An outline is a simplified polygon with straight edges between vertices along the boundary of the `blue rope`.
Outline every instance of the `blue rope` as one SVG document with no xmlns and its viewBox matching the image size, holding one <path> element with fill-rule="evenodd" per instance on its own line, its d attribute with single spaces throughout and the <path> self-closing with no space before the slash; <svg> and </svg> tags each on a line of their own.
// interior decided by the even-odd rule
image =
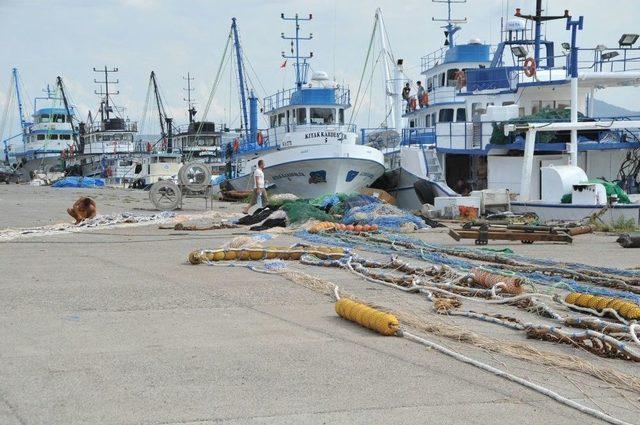
<svg viewBox="0 0 640 425">
<path fill-rule="evenodd" d="M 296 233 L 297 236 L 314 244 L 339 246 L 346 248 L 357 248 L 372 252 L 389 255 L 397 254 L 426 261 L 435 264 L 443 264 L 463 272 L 467 272 L 479 265 L 463 258 L 457 257 L 451 253 L 488 255 L 486 251 L 465 247 L 447 247 L 392 233 L 381 232 L 381 235 L 388 239 L 390 244 L 365 239 L 342 232 L 315 234 L 302 230 Z M 640 304 L 640 295 L 626 291 L 593 286 L 579 283 L 574 280 L 535 271 L 536 272 L 514 272 L 515 275 L 546 286 L 558 287 L 563 286 L 574 292 L 582 292 L 597 295 L 628 299 Z M 562 268 L 577 271 L 588 270 L 620 276 L 640 276 L 640 273 L 621 269 L 596 267 L 574 263 L 561 263 L 550 260 L 541 260 L 514 254 L 501 254 L 495 253 L 495 258 L 519 260 L 534 265 Z M 502 269 L 492 267 L 484 264 L 483 267 L 494 273 L 504 273 Z M 413 244 L 416 249 L 393 245 L 394 242 Z"/>
</svg>

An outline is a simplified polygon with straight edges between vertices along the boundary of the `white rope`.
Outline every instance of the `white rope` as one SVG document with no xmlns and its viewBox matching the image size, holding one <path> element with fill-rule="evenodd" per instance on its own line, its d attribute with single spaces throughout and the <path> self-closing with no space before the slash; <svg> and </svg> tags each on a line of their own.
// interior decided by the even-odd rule
<svg viewBox="0 0 640 425">
<path fill-rule="evenodd" d="M 471 365 L 494 374 L 531 389 L 555 400 L 562 404 L 599 419 L 615 425 L 632 425 L 629 423 L 613 417 L 603 412 L 588 407 L 562 396 L 556 392 L 494 367 L 478 361 L 433 342 L 407 332 L 403 330 L 402 336 L 414 342 L 419 343 L 449 356 L 457 360 Z"/>
<path fill-rule="evenodd" d="M 609 308 L 605 308 L 599 312 L 599 311 L 590 308 L 577 306 L 573 304 L 568 303 L 560 298 L 554 296 L 554 300 L 555 300 L 570 309 L 592 314 L 600 317 L 604 317 L 607 313 L 612 315 L 623 324 L 627 325 L 630 323 L 620 316 L 616 310 Z"/>
<path fill-rule="evenodd" d="M 634 324 L 629 325 L 631 338 L 638 344 L 640 345 L 640 340 L 637 335 L 639 335 L 636 333 L 636 329 L 640 329 L 640 325 L 634 323 Z"/>
</svg>

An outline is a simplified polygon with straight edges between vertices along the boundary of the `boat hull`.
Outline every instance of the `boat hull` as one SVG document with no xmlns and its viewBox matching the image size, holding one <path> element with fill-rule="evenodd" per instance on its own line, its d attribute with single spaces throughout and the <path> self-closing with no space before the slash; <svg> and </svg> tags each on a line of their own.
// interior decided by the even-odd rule
<svg viewBox="0 0 640 425">
<path fill-rule="evenodd" d="M 369 185 L 384 173 L 384 161 L 382 153 L 372 148 L 360 145 L 319 145 L 300 147 L 266 153 L 261 157 L 264 161 L 266 166 L 264 170 L 266 182 L 273 185 L 269 191 L 273 193 L 290 193 L 303 198 L 313 198 L 332 193 L 350 193 Z M 252 188 L 252 171 L 257 164 L 258 157 L 247 164 L 246 170 L 252 170 L 244 175 L 228 181 L 235 190 L 247 190 Z"/>
</svg>

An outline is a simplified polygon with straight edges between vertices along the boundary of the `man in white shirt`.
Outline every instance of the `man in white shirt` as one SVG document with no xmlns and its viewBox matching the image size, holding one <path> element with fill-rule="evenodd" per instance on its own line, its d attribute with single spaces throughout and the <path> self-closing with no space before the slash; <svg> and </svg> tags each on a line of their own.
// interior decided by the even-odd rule
<svg viewBox="0 0 640 425">
<path fill-rule="evenodd" d="M 258 197 L 262 197 L 262 204 L 264 207 L 267 202 L 267 193 L 265 187 L 265 182 L 263 169 L 265 168 L 264 162 L 261 158 L 258 162 L 258 166 L 253 174 L 253 193 L 252 198 L 249 205 L 243 209 L 243 213 L 247 214 L 250 208 L 257 203 Z"/>
</svg>

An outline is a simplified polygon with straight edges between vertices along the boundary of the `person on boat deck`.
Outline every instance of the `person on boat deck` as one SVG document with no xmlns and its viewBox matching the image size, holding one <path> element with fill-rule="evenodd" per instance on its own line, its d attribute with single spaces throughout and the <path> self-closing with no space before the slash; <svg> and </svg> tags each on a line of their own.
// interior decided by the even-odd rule
<svg viewBox="0 0 640 425">
<path fill-rule="evenodd" d="M 425 91 L 421 81 L 417 81 L 417 96 L 420 109 L 421 108 L 425 107 L 424 101 L 424 97 Z"/>
<path fill-rule="evenodd" d="M 267 193 L 265 187 L 265 182 L 263 169 L 265 168 L 264 162 L 261 158 L 258 162 L 258 166 L 253 174 L 253 192 L 251 200 L 248 206 L 243 209 L 243 214 L 248 214 L 248 210 L 257 203 L 258 197 L 262 197 L 262 207 L 267 203 Z"/>
<path fill-rule="evenodd" d="M 471 187 L 463 178 L 459 178 L 455 186 L 454 190 L 458 193 L 463 196 L 467 196 L 469 195 L 471 191 Z"/>
<path fill-rule="evenodd" d="M 411 84 L 407 83 L 406 84 L 402 91 L 402 97 L 407 103 L 406 109 L 408 113 L 409 112 L 410 106 L 410 97 L 411 90 L 410 85 Z"/>
</svg>

